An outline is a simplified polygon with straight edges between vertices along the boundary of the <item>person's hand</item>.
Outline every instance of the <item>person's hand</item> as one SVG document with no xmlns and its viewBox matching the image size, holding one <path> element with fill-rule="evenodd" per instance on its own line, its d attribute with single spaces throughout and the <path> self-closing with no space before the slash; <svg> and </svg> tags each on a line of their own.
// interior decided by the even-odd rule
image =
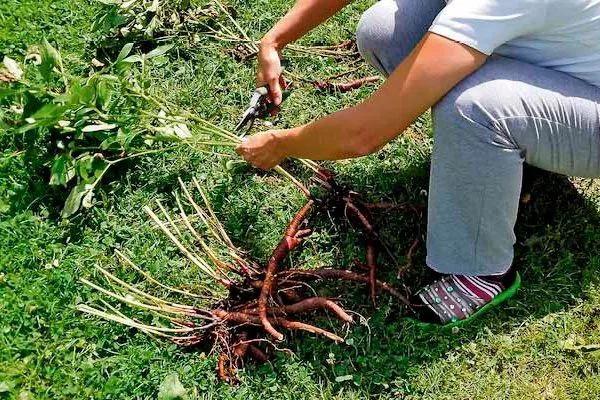
<svg viewBox="0 0 600 400">
<path fill-rule="evenodd" d="M 236 148 L 236 152 L 244 158 L 247 162 L 260 169 L 267 170 L 279 165 L 286 157 L 283 147 L 277 137 L 283 131 L 271 130 L 255 134 L 247 138 L 240 144 Z"/>
<path fill-rule="evenodd" d="M 269 87 L 269 91 L 270 101 L 279 106 L 282 101 L 282 87 L 286 86 L 282 75 L 281 56 L 280 50 L 277 47 L 267 41 L 259 43 L 258 62 L 258 68 L 256 78 L 256 86 L 259 87 L 266 85 Z"/>
</svg>

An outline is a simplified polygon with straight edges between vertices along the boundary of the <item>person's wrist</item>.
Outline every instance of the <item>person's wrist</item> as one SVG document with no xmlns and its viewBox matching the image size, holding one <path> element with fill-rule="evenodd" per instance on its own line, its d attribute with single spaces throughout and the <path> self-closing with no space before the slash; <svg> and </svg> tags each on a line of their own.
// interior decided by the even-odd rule
<svg viewBox="0 0 600 400">
<path fill-rule="evenodd" d="M 295 142 L 296 132 L 298 128 L 289 129 L 274 131 L 273 136 L 273 140 L 278 153 L 281 158 L 294 157 L 295 147 Z"/>
<path fill-rule="evenodd" d="M 276 37 L 269 34 L 266 34 L 258 43 L 259 50 L 272 49 L 276 50 L 277 51 L 281 51 L 285 45 L 279 41 Z"/>
</svg>

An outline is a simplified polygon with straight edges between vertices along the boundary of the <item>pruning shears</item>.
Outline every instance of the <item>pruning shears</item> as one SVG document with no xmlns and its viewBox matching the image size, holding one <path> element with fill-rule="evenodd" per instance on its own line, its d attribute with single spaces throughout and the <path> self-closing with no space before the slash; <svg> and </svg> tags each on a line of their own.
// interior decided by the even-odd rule
<svg viewBox="0 0 600 400">
<path fill-rule="evenodd" d="M 270 115 L 281 106 L 268 101 L 269 93 L 270 93 L 268 85 L 264 85 L 255 89 L 253 93 L 248 107 L 242 115 L 241 120 L 235 128 L 236 131 L 241 132 L 240 137 L 244 136 L 249 132 L 257 118 L 264 118 Z M 282 94 L 282 102 L 288 98 L 290 94 L 290 90 L 284 90 Z M 287 64 L 284 60 L 282 64 L 284 70 Z"/>
<path fill-rule="evenodd" d="M 240 137 L 243 137 L 253 126 L 255 119 L 260 118 L 264 118 L 270 115 L 280 107 L 268 101 L 269 89 L 266 85 L 255 89 L 253 93 L 248 107 L 242 116 L 241 120 L 236 127 L 235 130 L 241 133 Z M 290 91 L 285 90 L 282 95 L 282 102 L 286 100 L 290 95 Z"/>
</svg>

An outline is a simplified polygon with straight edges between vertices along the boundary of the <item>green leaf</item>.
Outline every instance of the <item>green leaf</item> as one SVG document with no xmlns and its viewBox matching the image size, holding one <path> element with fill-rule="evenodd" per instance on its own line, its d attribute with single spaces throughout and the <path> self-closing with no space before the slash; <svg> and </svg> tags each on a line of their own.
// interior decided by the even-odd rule
<svg viewBox="0 0 600 400">
<path fill-rule="evenodd" d="M 61 213 L 62 218 L 68 218 L 78 212 L 82 204 L 82 200 L 92 192 L 95 186 L 91 184 L 80 183 L 72 189 L 70 193 L 65 202 L 63 209 Z"/>
<path fill-rule="evenodd" d="M 106 150 L 111 149 L 116 150 L 121 147 L 119 144 L 118 139 L 113 136 L 109 136 L 100 143 L 99 148 L 102 150 Z"/>
<path fill-rule="evenodd" d="M 242 160 L 233 159 L 225 162 L 225 167 L 227 171 L 231 171 L 235 170 L 238 166 L 245 166 L 246 164 L 246 162 Z"/>
<path fill-rule="evenodd" d="M 66 186 L 67 180 L 67 160 L 65 156 L 57 156 L 54 161 L 51 168 L 51 175 L 49 184 L 57 186 L 59 185 Z"/>
<path fill-rule="evenodd" d="M 39 109 L 43 107 L 45 103 L 43 98 L 39 98 L 35 95 L 38 93 L 28 90 L 23 93 L 25 102 L 22 117 L 24 119 L 29 117 L 39 110 Z"/>
<path fill-rule="evenodd" d="M 123 63 L 130 63 L 143 62 L 143 58 L 141 56 L 137 55 L 131 55 L 133 56 L 129 56 L 122 60 Z"/>
<path fill-rule="evenodd" d="M 128 43 L 124 45 L 119 54 L 115 62 L 117 64 L 123 61 L 130 53 L 133 48 L 134 43 Z"/>
<path fill-rule="evenodd" d="M 148 38 L 152 38 L 154 35 L 154 33 L 160 25 L 160 21 L 157 15 L 155 15 L 150 21 L 147 25 L 144 31 L 145 36 Z"/>
<path fill-rule="evenodd" d="M 22 91 L 14 89 L 10 88 L 4 88 L 0 87 L 0 101 L 5 99 L 14 97 L 20 93 Z"/>
<path fill-rule="evenodd" d="M 41 128 L 54 126 L 59 120 L 63 119 L 64 112 L 67 110 L 67 107 L 52 103 L 48 103 L 34 113 L 29 117 L 25 117 L 25 110 L 23 114 L 23 118 L 26 124 L 17 129 L 18 133 L 22 134 L 31 130 L 41 127 Z"/>
<path fill-rule="evenodd" d="M 129 8 L 135 3 L 139 0 L 129 0 L 127 1 L 123 1 L 125 2 L 121 3 L 120 7 L 125 10 Z"/>
<path fill-rule="evenodd" d="M 90 171 L 93 171 L 94 167 L 93 166 L 95 157 L 89 153 L 84 153 L 77 157 L 75 164 L 77 173 L 82 180 L 88 183 L 93 176 L 91 176 Z"/>
<path fill-rule="evenodd" d="M 562 343 L 562 345 L 563 349 L 571 351 L 591 352 L 595 352 L 600 351 L 600 344 L 579 344 L 575 342 L 576 341 L 572 339 L 568 339 Z"/>
<path fill-rule="evenodd" d="M 41 54 L 42 62 L 40 66 L 40 71 L 44 79 L 48 82 L 51 80 L 51 73 L 55 67 L 62 70 L 62 60 L 60 55 L 58 51 L 44 38 L 42 41 L 40 52 Z"/>
<path fill-rule="evenodd" d="M 145 55 L 145 59 L 149 59 L 161 56 L 165 54 L 173 48 L 174 47 L 173 43 L 168 45 L 159 46 Z"/>
<path fill-rule="evenodd" d="M 97 92 L 96 101 L 96 105 L 100 110 L 104 110 L 108 108 L 110 104 L 111 99 L 114 92 L 112 85 L 108 82 L 103 80 L 97 84 L 96 90 Z"/>
<path fill-rule="evenodd" d="M 57 121 L 61 119 L 67 108 L 66 106 L 61 105 L 53 103 L 50 103 L 45 105 L 31 116 L 36 122 L 38 126 L 50 126 L 54 125 Z"/>
<path fill-rule="evenodd" d="M 159 0 L 153 0 L 153 2 L 152 4 L 147 10 L 150 12 L 156 13 L 158 11 L 159 7 Z"/>
<path fill-rule="evenodd" d="M 159 387 L 158 400 L 189 400 L 189 397 L 185 388 L 181 383 L 177 374 L 173 373 L 166 377 Z"/>
<path fill-rule="evenodd" d="M 108 163 L 103 159 L 101 159 L 97 157 L 93 157 L 92 164 L 91 162 L 90 170 L 96 179 L 100 178 L 108 166 Z"/>
<path fill-rule="evenodd" d="M 83 86 L 79 91 L 78 96 L 79 94 L 79 102 L 82 104 L 93 107 L 95 103 L 96 91 L 94 87 L 92 86 Z"/>
<path fill-rule="evenodd" d="M 90 208 L 93 206 L 94 202 L 93 200 L 94 196 L 94 192 L 95 191 L 91 190 L 87 192 L 87 194 L 83 197 L 82 202 L 82 206 L 85 208 Z"/>
</svg>

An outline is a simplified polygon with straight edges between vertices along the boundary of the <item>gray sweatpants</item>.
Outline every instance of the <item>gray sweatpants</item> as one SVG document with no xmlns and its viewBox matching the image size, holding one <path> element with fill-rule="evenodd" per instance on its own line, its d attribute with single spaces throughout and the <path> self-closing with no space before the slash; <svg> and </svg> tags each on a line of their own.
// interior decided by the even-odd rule
<svg viewBox="0 0 600 400">
<path fill-rule="evenodd" d="M 600 128 L 599 113 L 600 89 L 563 73 L 507 58 L 492 56 L 480 69 L 461 82 L 433 108 L 434 140 L 429 195 L 427 246 L 427 264 L 436 271 L 449 274 L 480 275 L 502 274 L 513 264 L 514 229 L 518 208 L 524 162 L 543 169 L 567 175 L 595 177 L 600 175 Z M 370 8 L 363 16 L 358 26 L 357 39 L 359 50 L 366 60 L 385 75 L 389 75 L 423 37 L 435 17 L 445 5 L 444 0 L 382 0 Z"/>
</svg>

